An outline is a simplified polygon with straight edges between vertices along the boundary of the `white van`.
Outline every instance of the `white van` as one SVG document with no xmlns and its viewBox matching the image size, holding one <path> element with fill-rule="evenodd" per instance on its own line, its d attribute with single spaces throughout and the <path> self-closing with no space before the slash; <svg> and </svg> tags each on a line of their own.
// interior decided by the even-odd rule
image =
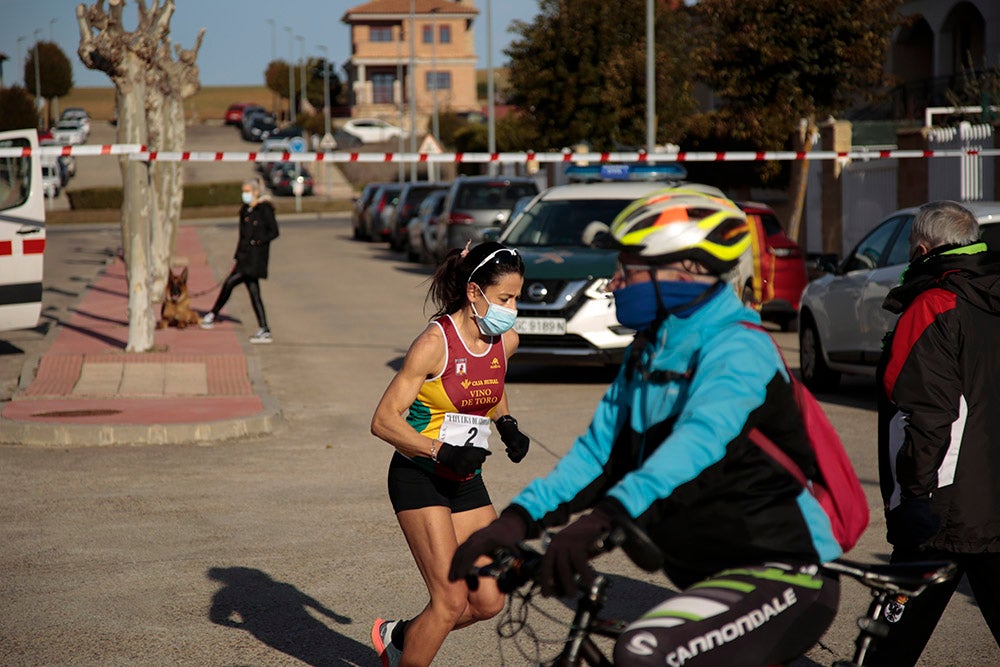
<svg viewBox="0 0 1000 667">
<path fill-rule="evenodd" d="M 41 312 L 43 263 L 46 239 L 44 197 L 44 190 L 37 132 L 33 130 L 0 131 L 0 331 L 36 327 Z M 9 155 L 3 149 L 18 149 L 31 148 L 31 156 Z"/>
</svg>

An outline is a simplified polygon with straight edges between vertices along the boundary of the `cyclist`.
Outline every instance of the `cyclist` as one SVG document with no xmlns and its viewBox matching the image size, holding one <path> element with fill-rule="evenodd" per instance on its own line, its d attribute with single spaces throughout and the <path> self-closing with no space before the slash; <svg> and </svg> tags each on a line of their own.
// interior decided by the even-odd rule
<svg viewBox="0 0 1000 667">
<path fill-rule="evenodd" d="M 789 661 L 807 651 L 824 633 L 836 613 L 840 584 L 817 567 L 841 554 L 827 518 L 813 496 L 747 438 L 755 426 L 780 446 L 810 477 L 818 474 L 785 367 L 769 335 L 740 323 L 760 324 L 759 314 L 742 304 L 725 278 L 750 245 L 746 216 L 717 190 L 695 186 L 680 186 L 655 192 L 625 208 L 603 236 L 606 246 L 619 249 L 619 267 L 611 283 L 619 321 L 638 332 L 616 377 L 599 404 L 589 427 L 551 473 L 528 484 L 492 524 L 477 532 L 458 548 L 448 576 L 460 580 L 479 556 L 536 536 L 545 528 L 565 524 L 576 511 L 591 510 L 554 535 L 547 548 L 539 577 L 543 594 L 574 594 L 578 582 L 588 587 L 595 576 L 587 562 L 589 547 L 625 516 L 644 528 L 665 554 L 665 573 L 682 592 L 652 609 L 630 625 L 615 644 L 615 665 L 764 665 Z"/>
<path fill-rule="evenodd" d="M 495 615 L 503 608 L 504 598 L 494 584 L 471 593 L 465 585 L 448 582 L 447 569 L 456 545 L 497 517 L 479 471 L 487 456 L 491 424 L 497 429 L 512 462 L 520 462 L 528 452 L 529 442 L 509 412 L 504 380 L 508 358 L 517 350 L 518 334 L 512 329 L 516 316 L 516 300 L 523 286 L 524 262 L 515 251 L 492 241 L 461 251 L 457 249 L 449 253 L 434 274 L 428 297 L 438 308 L 429 325 L 411 344 L 402 367 L 386 389 L 371 422 L 372 433 L 396 448 L 389 465 L 388 488 L 392 507 L 431 597 L 423 612 L 408 621 L 375 620 L 371 639 L 385 667 L 429 665 L 449 632 Z"/>
</svg>

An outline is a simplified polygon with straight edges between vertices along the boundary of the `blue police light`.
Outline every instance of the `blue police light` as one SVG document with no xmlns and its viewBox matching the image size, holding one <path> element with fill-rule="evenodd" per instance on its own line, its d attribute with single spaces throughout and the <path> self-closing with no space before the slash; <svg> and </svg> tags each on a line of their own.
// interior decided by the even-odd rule
<svg viewBox="0 0 1000 667">
<path fill-rule="evenodd" d="M 574 182 L 629 181 L 670 182 L 684 180 L 687 176 L 686 170 L 682 165 L 675 163 L 665 163 L 663 164 L 627 164 L 577 165 L 571 165 L 566 168 L 566 175 L 569 181 Z"/>
</svg>

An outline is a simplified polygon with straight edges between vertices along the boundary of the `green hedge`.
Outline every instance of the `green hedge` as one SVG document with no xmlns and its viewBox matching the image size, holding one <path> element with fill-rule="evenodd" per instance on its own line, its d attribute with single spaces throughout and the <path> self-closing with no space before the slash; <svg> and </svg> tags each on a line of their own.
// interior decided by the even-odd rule
<svg viewBox="0 0 1000 667">
<path fill-rule="evenodd" d="M 231 204 L 235 206 L 239 205 L 242 182 L 222 182 L 224 183 L 192 184 L 184 186 L 183 207 L 198 207 Z M 95 187 L 67 191 L 71 210 L 96 209 L 114 209 L 122 207 L 122 187 Z"/>
</svg>

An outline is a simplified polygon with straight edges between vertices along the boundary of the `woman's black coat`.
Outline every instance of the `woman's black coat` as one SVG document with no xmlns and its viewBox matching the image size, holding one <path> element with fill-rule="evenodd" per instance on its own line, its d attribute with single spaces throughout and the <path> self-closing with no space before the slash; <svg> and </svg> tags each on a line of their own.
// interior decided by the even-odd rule
<svg viewBox="0 0 1000 667">
<path fill-rule="evenodd" d="M 243 204 L 239 214 L 239 238 L 234 258 L 236 262 L 235 270 L 249 277 L 268 278 L 269 243 L 280 235 L 273 205 L 267 200 L 259 202 L 253 207 Z"/>
</svg>

